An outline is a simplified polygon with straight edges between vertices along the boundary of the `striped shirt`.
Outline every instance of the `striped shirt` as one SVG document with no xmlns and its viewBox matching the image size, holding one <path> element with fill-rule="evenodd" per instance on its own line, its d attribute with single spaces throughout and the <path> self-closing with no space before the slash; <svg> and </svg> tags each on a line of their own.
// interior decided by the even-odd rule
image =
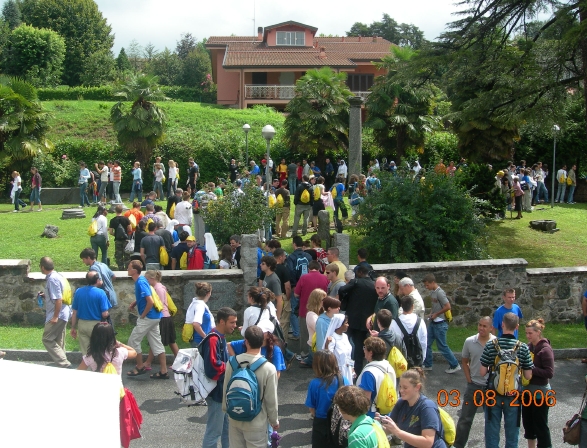
<svg viewBox="0 0 587 448">
<path fill-rule="evenodd" d="M 373 427 L 374 420 L 370 417 L 365 415 L 361 415 L 355 420 L 349 429 L 348 442 L 348 448 L 375 448 L 378 446 L 376 433 Z"/>
<path fill-rule="evenodd" d="M 498 354 L 493 342 L 489 340 L 486 344 L 481 357 L 481 366 L 490 367 L 495 365 L 495 359 Z M 531 358 L 529 349 L 525 343 L 521 343 L 518 352 L 518 357 L 520 364 L 520 368 L 523 370 L 532 370 L 534 366 Z M 514 338 L 514 335 L 506 334 L 497 339 L 500 348 L 503 350 L 513 349 L 518 340 Z"/>
<path fill-rule="evenodd" d="M 113 182 L 121 182 L 121 170 L 120 166 L 114 166 L 112 170 L 113 176 Z"/>
</svg>

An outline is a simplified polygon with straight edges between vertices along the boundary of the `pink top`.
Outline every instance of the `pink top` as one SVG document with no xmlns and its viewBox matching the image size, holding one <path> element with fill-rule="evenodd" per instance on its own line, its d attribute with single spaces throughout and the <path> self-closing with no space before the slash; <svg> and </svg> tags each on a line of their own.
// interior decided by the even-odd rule
<svg viewBox="0 0 587 448">
<path fill-rule="evenodd" d="M 513 189 L 514 189 L 514 193 L 516 197 L 524 195 L 524 193 L 520 186 L 519 182 L 514 182 Z"/>
<path fill-rule="evenodd" d="M 171 316 L 168 309 L 167 298 L 167 290 L 165 286 L 161 283 L 157 283 L 156 286 L 153 287 L 157 293 L 163 305 L 162 313 L 163 317 L 169 317 Z"/>
<path fill-rule="evenodd" d="M 123 347 L 117 347 L 117 356 L 111 360 L 112 363 L 119 375 L 121 375 L 123 362 L 128 358 L 128 350 Z M 92 371 L 97 371 L 97 365 L 92 356 L 87 355 L 82 357 L 84 362 Z M 105 358 L 107 362 L 102 366 L 101 371 L 102 372 L 106 365 L 109 359 L 110 353 L 105 354 Z"/>
</svg>

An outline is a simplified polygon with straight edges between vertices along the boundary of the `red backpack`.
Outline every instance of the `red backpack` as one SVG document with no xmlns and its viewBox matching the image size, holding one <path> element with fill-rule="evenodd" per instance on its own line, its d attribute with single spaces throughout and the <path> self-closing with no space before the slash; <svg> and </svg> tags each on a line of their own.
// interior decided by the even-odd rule
<svg viewBox="0 0 587 448">
<path fill-rule="evenodd" d="M 204 251 L 196 247 L 193 247 L 188 254 L 188 261 L 187 270 L 199 270 L 204 269 Z"/>
</svg>

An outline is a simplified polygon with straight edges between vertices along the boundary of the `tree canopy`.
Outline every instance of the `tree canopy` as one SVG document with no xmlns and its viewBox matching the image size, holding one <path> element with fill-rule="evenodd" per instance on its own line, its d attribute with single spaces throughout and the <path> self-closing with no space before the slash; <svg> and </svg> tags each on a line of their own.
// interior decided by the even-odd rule
<svg viewBox="0 0 587 448">
<path fill-rule="evenodd" d="M 347 36 L 376 36 L 381 37 L 399 46 L 409 46 L 415 49 L 420 49 L 425 43 L 424 34 L 419 28 L 412 24 L 399 24 L 387 14 L 383 14 L 382 20 L 373 22 L 369 25 L 360 22 L 356 22 L 347 33 L 346 31 Z"/>
<path fill-rule="evenodd" d="M 57 32 L 65 39 L 66 47 L 66 52 L 62 79 L 64 83 L 71 86 L 80 85 L 85 60 L 92 54 L 100 50 L 111 50 L 114 39 L 111 28 L 93 0 L 21 0 L 20 5 L 23 22 L 38 28 L 47 28 Z"/>
</svg>

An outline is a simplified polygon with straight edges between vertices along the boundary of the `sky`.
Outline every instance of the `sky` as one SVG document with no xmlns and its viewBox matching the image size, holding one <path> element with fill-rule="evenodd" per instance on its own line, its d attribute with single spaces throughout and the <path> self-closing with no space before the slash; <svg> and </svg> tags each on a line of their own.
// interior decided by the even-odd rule
<svg viewBox="0 0 587 448">
<path fill-rule="evenodd" d="M 182 33 L 190 33 L 198 40 L 211 36 L 245 36 L 256 35 L 256 27 L 267 26 L 291 20 L 317 27 L 319 33 L 343 36 L 356 21 L 368 24 L 380 20 L 385 12 L 399 23 L 413 24 L 422 30 L 427 40 L 434 40 L 443 32 L 447 23 L 456 19 L 452 14 L 458 10 L 454 0 L 372 0 L 351 2 L 347 0 L 300 0 L 284 3 L 268 0 L 221 0 L 216 3 L 212 1 L 203 2 L 195 0 L 95 0 L 101 12 L 111 26 L 115 37 L 113 50 L 116 56 L 121 47 L 127 47 L 134 38 L 142 47 L 151 41 L 159 51 L 167 47 L 173 51 Z"/>
</svg>

